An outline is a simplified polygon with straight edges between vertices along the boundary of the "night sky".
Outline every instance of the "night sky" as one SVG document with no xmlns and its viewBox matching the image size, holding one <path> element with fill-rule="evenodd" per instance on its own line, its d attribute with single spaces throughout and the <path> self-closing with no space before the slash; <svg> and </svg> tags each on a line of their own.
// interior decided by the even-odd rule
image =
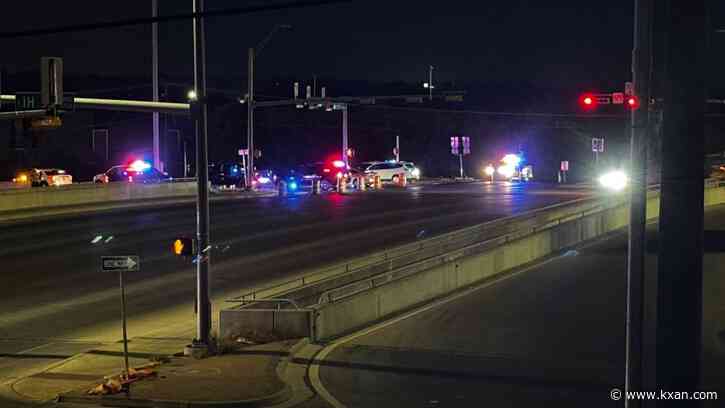
<svg viewBox="0 0 725 408">
<path fill-rule="evenodd" d="M 258 43 L 276 23 L 293 24 L 294 31 L 278 33 L 258 60 L 259 78 L 279 76 L 306 78 L 315 75 L 340 79 L 361 79 L 377 81 L 425 81 L 428 65 L 436 65 L 436 79 L 445 81 L 527 80 L 547 82 L 588 81 L 627 78 L 632 40 L 633 0 L 587 1 L 557 0 L 542 1 L 502 0 L 473 1 L 451 0 L 443 2 L 357 0 L 353 2 L 305 9 L 208 19 L 208 59 L 210 76 L 242 76 L 246 74 L 245 49 Z M 146 27 L 127 28 L 0 41 L 3 52 L 0 61 L 11 72 L 34 69 L 41 55 L 63 55 L 68 73 L 90 73 L 112 75 L 147 75 L 150 69 L 150 29 Z M 71 2 L 48 1 L 5 4 L 2 16 L 2 32 L 95 21 L 149 16 L 151 0 L 105 1 L 80 0 Z M 191 76 L 191 23 L 178 22 L 161 25 L 161 73 L 168 75 Z M 159 0 L 161 15 L 190 11 L 192 1 Z M 206 0 L 207 9 L 266 3 L 228 0 Z M 725 25 L 725 6 L 720 2 L 712 1 L 713 26 Z M 712 76 L 718 80 L 725 68 L 720 52 L 713 52 Z M 725 48 L 725 34 L 715 34 L 712 43 L 713 51 Z"/>
<path fill-rule="evenodd" d="M 592 1 L 525 1 L 509 0 L 425 2 L 368 0 L 307 9 L 210 19 L 208 23 L 209 65 L 210 75 L 245 75 L 245 49 L 258 43 L 276 22 L 294 25 L 293 33 L 278 33 L 259 60 L 260 76 L 267 72 L 287 76 L 334 76 L 341 79 L 356 79 L 422 81 L 426 79 L 428 65 L 437 66 L 436 78 L 451 81 L 513 79 L 561 81 L 627 75 L 632 34 L 632 0 Z M 2 62 L 10 72 L 32 69 L 41 55 L 57 55 L 65 57 L 68 72 L 144 75 L 150 68 L 150 31 L 148 27 L 129 28 L 2 41 Z M 14 2 L 9 10 L 5 4 L 2 16 L 2 32 L 102 20 L 148 16 L 152 1 L 70 1 Z M 191 75 L 191 23 L 168 23 L 161 26 L 161 72 L 172 75 Z M 191 1 L 160 0 L 160 14 L 168 14 L 190 10 Z M 260 3 L 228 0 L 206 0 L 209 9 Z"/>
</svg>

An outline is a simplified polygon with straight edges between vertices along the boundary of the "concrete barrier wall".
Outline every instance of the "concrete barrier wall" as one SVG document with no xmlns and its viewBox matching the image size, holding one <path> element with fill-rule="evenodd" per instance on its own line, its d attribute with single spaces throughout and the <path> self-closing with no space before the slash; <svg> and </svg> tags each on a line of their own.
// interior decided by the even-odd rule
<svg viewBox="0 0 725 408">
<path fill-rule="evenodd" d="M 311 333 L 311 309 L 298 309 L 294 310 L 286 309 L 243 309 L 220 310 L 219 329 L 219 337 L 222 343 L 233 341 L 238 337 L 271 336 L 278 338 L 294 338 L 309 337 Z"/>
<path fill-rule="evenodd" d="M 96 185 L 92 184 L 41 188 L 31 188 L 0 191 L 0 212 L 9 211 L 18 211 L 41 208 L 47 208 L 93 204 L 144 199 L 190 197 L 196 195 L 196 182 L 179 182 L 177 183 L 143 184 L 127 183 L 114 183 L 103 185 Z"/>
<path fill-rule="evenodd" d="M 315 306 L 313 341 L 324 341 L 346 334 L 383 318 L 446 295 L 456 290 L 551 255 L 561 250 L 621 229 L 629 223 L 629 209 L 625 203 L 602 208 L 561 223 L 545 223 L 543 227 L 535 228 L 530 231 L 511 235 L 506 239 L 478 243 L 454 250 L 433 260 L 422 261 L 415 272 L 396 280 L 384 279 L 385 275 L 371 279 L 371 289 L 359 291 L 349 296 L 333 297 L 328 302 Z M 725 188 L 713 188 L 705 191 L 705 205 L 725 204 Z M 659 215 L 659 196 L 655 192 L 647 197 L 647 219 L 653 219 Z M 414 265 L 406 269 L 416 269 Z"/>
</svg>

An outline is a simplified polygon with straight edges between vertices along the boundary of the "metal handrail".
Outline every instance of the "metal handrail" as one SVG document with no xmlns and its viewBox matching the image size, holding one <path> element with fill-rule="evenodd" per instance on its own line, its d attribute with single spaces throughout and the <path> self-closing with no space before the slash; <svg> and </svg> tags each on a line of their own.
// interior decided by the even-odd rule
<svg viewBox="0 0 725 408">
<path fill-rule="evenodd" d="M 249 300 L 240 299 L 236 299 L 226 300 L 226 302 L 231 303 L 241 303 L 240 307 L 246 306 L 250 304 L 262 302 L 281 303 L 288 303 L 292 305 L 296 310 L 302 310 L 299 306 L 293 299 L 283 298 L 269 298 L 265 299 Z"/>
</svg>

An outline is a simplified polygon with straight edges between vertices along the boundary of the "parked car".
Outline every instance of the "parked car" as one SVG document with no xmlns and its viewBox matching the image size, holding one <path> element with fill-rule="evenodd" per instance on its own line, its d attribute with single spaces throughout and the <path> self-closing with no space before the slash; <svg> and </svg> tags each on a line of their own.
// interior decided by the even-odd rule
<svg viewBox="0 0 725 408">
<path fill-rule="evenodd" d="M 59 186 L 72 184 L 72 176 L 62 169 L 52 168 L 33 168 L 31 169 L 18 171 L 13 179 L 13 182 L 20 185 L 30 185 L 33 187 Z"/>
<path fill-rule="evenodd" d="M 363 164 L 365 165 L 362 169 L 366 174 L 379 175 L 382 181 L 390 181 L 397 183 L 399 180 L 401 174 L 406 174 L 407 171 L 403 164 L 398 162 L 369 162 Z"/>
<path fill-rule="evenodd" d="M 154 168 L 149 163 L 139 160 L 137 160 L 129 164 L 113 166 L 105 172 L 98 174 L 93 177 L 93 182 L 98 183 L 122 182 L 141 183 L 157 183 L 170 181 L 171 177 L 166 172 L 162 172 Z"/>
<path fill-rule="evenodd" d="M 213 186 L 226 187 L 242 188 L 246 187 L 246 173 L 245 169 L 241 163 L 234 161 L 227 161 L 209 165 L 209 179 Z"/>
</svg>

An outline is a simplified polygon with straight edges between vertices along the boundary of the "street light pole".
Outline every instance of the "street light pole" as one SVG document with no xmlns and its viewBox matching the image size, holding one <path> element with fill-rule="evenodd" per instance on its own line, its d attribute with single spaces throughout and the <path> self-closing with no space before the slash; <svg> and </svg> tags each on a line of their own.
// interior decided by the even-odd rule
<svg viewBox="0 0 725 408">
<path fill-rule="evenodd" d="M 629 208 L 630 218 L 628 240 L 626 335 L 625 392 L 636 392 L 643 391 L 643 359 L 645 294 L 645 254 L 647 175 L 647 147 L 649 135 L 649 114 L 651 95 L 651 41 L 653 6 L 653 0 L 635 0 L 634 43 L 632 58 L 632 72 L 635 95 L 641 100 L 641 109 L 632 109 L 631 118 L 630 158 L 631 176 L 630 204 Z M 625 399 L 625 407 L 641 407 L 641 401 Z"/>
<path fill-rule="evenodd" d="M 197 186 L 198 190 L 197 202 L 197 337 L 194 342 L 195 346 L 208 351 L 210 338 L 211 322 L 211 312 L 209 278 L 210 253 L 209 248 L 209 223 L 207 129 L 207 100 L 205 46 L 204 17 L 196 17 L 194 21 L 194 79 L 196 98 L 192 103 L 192 111 L 196 141 Z M 195 13 L 203 12 L 204 8 L 203 0 L 193 0 L 194 9 Z"/>
<path fill-rule="evenodd" d="M 342 154 L 343 160 L 347 169 L 349 165 L 349 159 L 347 154 L 348 148 L 348 110 L 349 108 L 347 104 L 345 104 L 342 110 Z"/>
<path fill-rule="evenodd" d="M 254 48 L 248 48 L 248 86 L 247 109 L 247 165 L 245 170 L 246 174 L 246 185 L 249 190 L 252 186 L 254 167 L 254 140 L 253 136 L 254 128 L 254 121 L 253 117 L 254 113 L 254 64 L 255 52 Z"/>
<path fill-rule="evenodd" d="M 276 24 L 269 34 L 258 44 L 256 48 L 248 48 L 248 82 L 247 109 L 247 145 L 248 157 L 246 169 L 246 176 L 247 188 L 251 188 L 253 179 L 254 161 L 254 73 L 255 56 L 260 53 L 278 30 L 283 29 L 291 29 L 291 25 L 281 24 Z"/>
<path fill-rule="evenodd" d="M 428 84 L 429 84 L 428 88 L 429 92 L 429 100 L 432 101 L 432 97 L 433 85 L 433 72 L 434 68 L 431 64 L 431 66 L 429 66 L 429 80 Z"/>
<path fill-rule="evenodd" d="M 152 25 L 152 65 L 153 99 L 154 103 L 159 101 L 159 82 L 158 55 L 159 51 L 158 46 L 158 23 L 154 22 Z M 152 117 L 153 125 L 153 166 L 159 170 L 163 171 L 164 169 L 160 159 L 160 149 L 159 132 L 160 134 L 159 116 L 159 112 L 154 112 Z M 158 16 L 158 0 L 152 0 L 152 17 L 155 18 Z"/>
</svg>

